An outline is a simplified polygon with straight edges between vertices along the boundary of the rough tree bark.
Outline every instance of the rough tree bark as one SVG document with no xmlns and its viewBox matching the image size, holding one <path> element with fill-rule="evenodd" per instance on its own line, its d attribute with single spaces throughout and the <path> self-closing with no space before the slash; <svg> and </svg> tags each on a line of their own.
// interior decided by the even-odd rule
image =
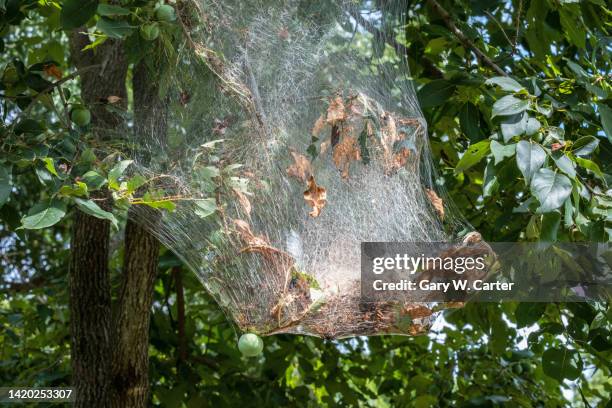
<svg viewBox="0 0 612 408">
<path fill-rule="evenodd" d="M 146 221 L 148 227 L 154 227 L 156 220 L 160 217 L 156 210 L 143 208 L 132 208 L 129 214 L 125 234 L 124 274 L 120 292 L 116 327 L 118 342 L 113 359 L 113 398 L 112 405 L 117 408 L 146 407 L 149 401 L 148 355 L 150 314 L 152 305 L 154 284 L 156 278 L 159 249 L 159 242 L 142 225 Z M 166 137 L 166 107 L 158 96 L 158 87 L 142 61 L 135 66 L 133 74 L 134 108 L 134 120 L 136 137 Z"/>
<path fill-rule="evenodd" d="M 110 222 L 96 218 L 76 210 L 71 241 L 70 282 L 71 345 L 72 382 L 76 392 L 75 408 L 110 407 L 111 371 L 110 356 L 112 352 L 111 319 L 111 288 L 108 269 L 109 241 Z M 119 122 L 118 118 L 104 109 L 99 101 L 111 95 L 118 96 L 126 101 L 125 81 L 127 70 L 127 62 L 120 43 L 110 40 L 98 47 L 95 53 L 91 51 L 81 51 L 89 42 L 87 37 L 78 33 L 84 29 L 73 32 L 70 37 L 71 56 L 75 65 L 79 69 L 94 65 L 101 67 L 84 72 L 81 78 L 81 97 L 92 113 L 92 127 L 99 139 L 105 138 L 105 129 L 115 128 Z"/>
</svg>

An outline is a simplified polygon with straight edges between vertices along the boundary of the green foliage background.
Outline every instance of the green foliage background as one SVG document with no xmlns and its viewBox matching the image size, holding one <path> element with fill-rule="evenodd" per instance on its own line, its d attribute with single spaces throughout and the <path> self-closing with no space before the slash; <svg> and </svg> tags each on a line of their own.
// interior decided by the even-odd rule
<svg viewBox="0 0 612 408">
<path fill-rule="evenodd" d="M 535 0 L 449 0 L 437 2 L 410 1 L 406 6 L 407 26 L 378 28 L 405 31 L 397 40 L 405 46 L 443 183 L 457 207 L 487 240 L 609 241 L 611 237 L 612 117 L 610 54 L 611 10 L 605 1 Z M 277 336 L 265 339 L 265 353 L 257 359 L 244 359 L 236 348 L 237 333 L 195 279 L 170 252 L 165 252 L 159 260 L 150 342 L 152 405 L 168 407 L 235 406 L 238 400 L 244 406 L 363 406 L 386 407 L 471 406 L 606 406 L 612 395 L 612 310 L 609 303 L 550 304 L 473 304 L 444 314 L 447 324 L 431 336 L 358 338 L 334 342 L 305 337 Z M 73 72 L 65 31 L 86 23 L 99 44 L 111 37 L 124 42 L 132 64 L 144 57 L 159 66 L 159 80 L 173 68 L 174 46 L 182 34 L 176 23 L 155 18 L 152 1 L 126 0 L 109 5 L 99 1 L 0 0 L 1 101 L 0 156 L 0 265 L 2 269 L 0 313 L 0 385 L 58 386 L 70 383 L 67 281 L 68 272 L 70 213 L 75 207 L 122 227 L 127 199 L 142 185 L 142 179 L 120 179 L 128 163 L 116 164 L 113 158 L 98 157 L 99 151 L 111 151 L 120 143 L 112 139 L 107 147 L 95 145 L 88 128 L 71 124 L 71 111 L 81 107 L 78 74 L 57 85 Z M 104 187 L 114 191 L 118 205 L 112 213 L 98 207 L 89 194 Z M 185 334 L 178 336 L 177 274 L 182 274 L 186 301 Z M 111 264 L 115 282 L 121 272 L 122 247 L 115 243 Z M 151 46 L 143 45 L 143 27 L 153 25 L 160 30 Z M 454 32 L 434 4 L 442 5 L 461 36 Z M 54 79 L 48 66 L 57 66 L 62 75 Z M 475 47 L 493 63 L 475 57 Z M 186 356 L 179 357 L 180 343 L 187 346 Z M 155 207 L 155 194 L 146 200 Z"/>
</svg>

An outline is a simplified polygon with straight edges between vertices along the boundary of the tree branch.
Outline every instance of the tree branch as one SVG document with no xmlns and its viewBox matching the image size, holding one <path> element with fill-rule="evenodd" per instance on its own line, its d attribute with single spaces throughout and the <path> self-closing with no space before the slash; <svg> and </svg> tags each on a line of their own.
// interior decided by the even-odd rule
<svg viewBox="0 0 612 408">
<path fill-rule="evenodd" d="M 500 75 L 504 76 L 508 76 L 508 74 L 479 49 L 455 24 L 451 16 L 436 0 L 428 0 L 428 2 L 431 6 L 441 17 L 449 29 L 459 40 L 465 47 L 470 48 L 481 62 L 487 65 Z"/>
</svg>

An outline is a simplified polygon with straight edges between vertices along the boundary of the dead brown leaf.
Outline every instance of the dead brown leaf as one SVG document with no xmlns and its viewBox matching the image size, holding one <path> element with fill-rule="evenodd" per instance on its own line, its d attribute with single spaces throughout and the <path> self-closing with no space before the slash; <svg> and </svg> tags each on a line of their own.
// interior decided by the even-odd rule
<svg viewBox="0 0 612 408">
<path fill-rule="evenodd" d="M 333 126 L 338 122 L 345 121 L 346 117 L 344 102 L 341 96 L 336 96 L 332 101 L 331 99 L 329 106 L 327 110 L 326 122 Z"/>
<path fill-rule="evenodd" d="M 288 167 L 286 171 L 289 176 L 294 177 L 298 179 L 304 183 L 312 173 L 311 164 L 307 157 L 301 154 L 292 151 L 291 154 L 294 160 L 294 164 Z"/>
<path fill-rule="evenodd" d="M 423 318 L 431 316 L 433 312 L 427 306 L 413 304 L 409 304 L 404 307 L 404 313 L 408 315 L 412 319 L 416 319 Z"/>
<path fill-rule="evenodd" d="M 326 203 L 326 189 L 323 187 L 317 185 L 312 174 L 308 180 L 308 189 L 304 193 L 304 198 L 309 206 L 313 207 L 313 210 L 308 214 L 312 217 L 318 217 L 322 209 Z"/>
<path fill-rule="evenodd" d="M 44 73 L 55 78 L 59 81 L 62 77 L 62 73 L 60 69 L 54 64 L 46 64 L 48 65 L 44 65 L 43 69 Z"/>
<path fill-rule="evenodd" d="M 251 211 L 252 209 L 251 204 L 247 196 L 237 188 L 233 188 L 233 192 L 236 194 L 239 203 L 247 215 L 250 216 Z"/>
<path fill-rule="evenodd" d="M 326 125 L 326 116 L 322 114 L 319 117 L 315 123 L 311 132 L 312 136 L 317 137 L 325 127 Z"/>
<path fill-rule="evenodd" d="M 440 217 L 442 219 L 444 219 L 445 213 L 443 200 L 438 196 L 436 192 L 430 189 L 426 189 L 426 193 L 429 200 Z"/>
<path fill-rule="evenodd" d="M 120 102 L 122 98 L 118 96 L 112 95 L 107 97 L 107 102 L 111 104 L 114 104 Z"/>
<path fill-rule="evenodd" d="M 335 166 L 341 171 L 343 179 L 348 179 L 351 161 L 356 161 L 361 159 L 360 152 L 360 148 L 356 139 L 350 136 L 345 135 L 340 142 L 334 147 L 332 156 Z"/>
</svg>

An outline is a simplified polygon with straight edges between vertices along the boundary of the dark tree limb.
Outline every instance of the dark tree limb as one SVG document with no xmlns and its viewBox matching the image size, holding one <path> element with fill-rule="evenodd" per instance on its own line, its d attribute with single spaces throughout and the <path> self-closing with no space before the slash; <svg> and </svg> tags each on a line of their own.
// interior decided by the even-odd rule
<svg viewBox="0 0 612 408">
<path fill-rule="evenodd" d="M 478 48 L 455 24 L 450 14 L 435 0 L 428 0 L 428 2 L 434 10 L 438 13 L 449 29 L 465 47 L 471 49 L 480 61 L 488 66 L 500 75 L 505 76 L 509 75 L 491 59 Z"/>
</svg>

